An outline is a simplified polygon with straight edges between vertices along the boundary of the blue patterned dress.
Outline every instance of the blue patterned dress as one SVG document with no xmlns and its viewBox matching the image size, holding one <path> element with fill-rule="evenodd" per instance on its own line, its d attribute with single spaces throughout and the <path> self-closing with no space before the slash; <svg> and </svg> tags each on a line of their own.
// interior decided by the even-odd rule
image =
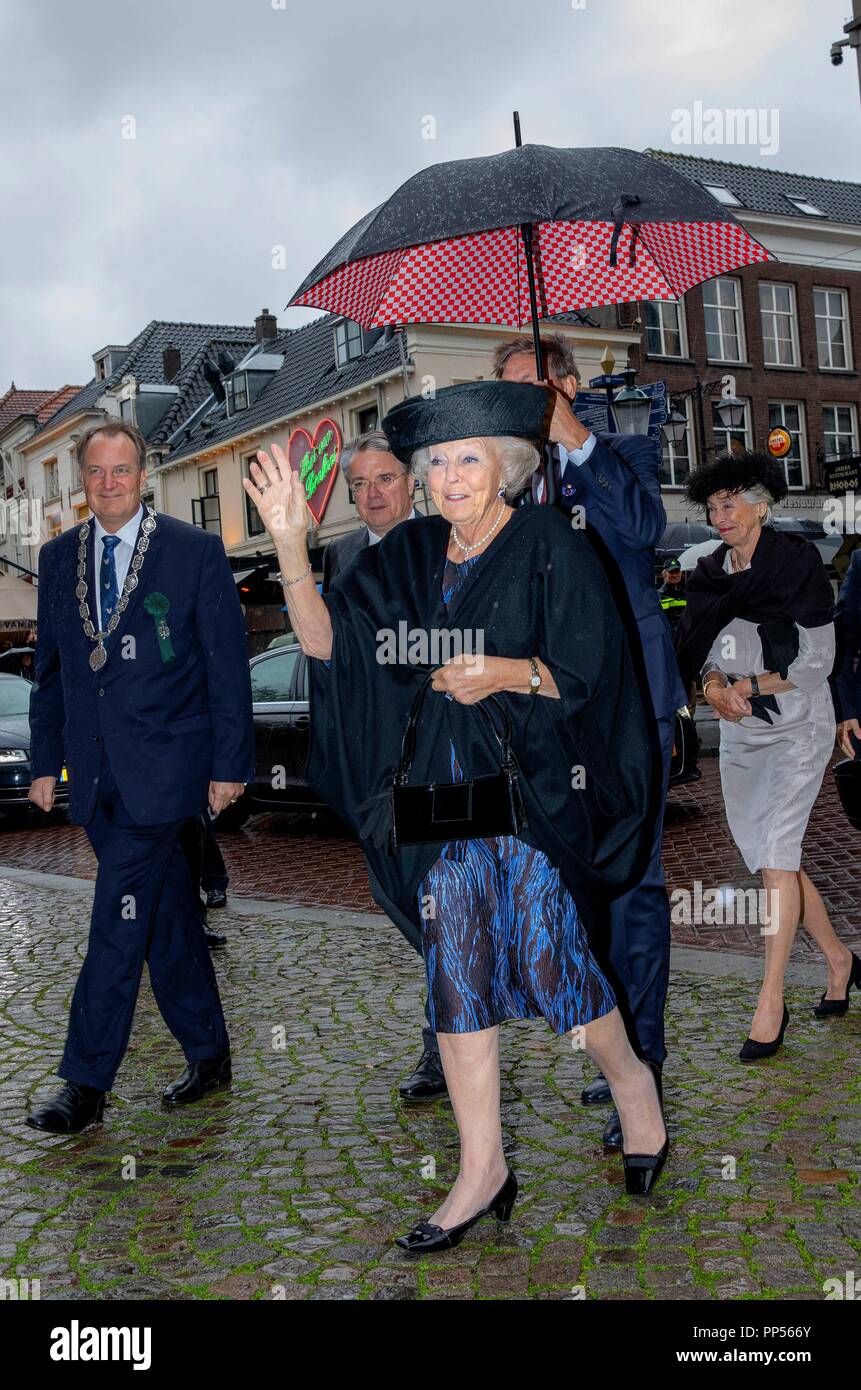
<svg viewBox="0 0 861 1390">
<path fill-rule="evenodd" d="M 420 885 L 419 900 L 422 911 L 423 952 L 427 971 L 430 1026 L 438 1033 L 478 1032 L 509 1019 L 543 1017 L 559 1035 L 610 1012 L 616 1006 L 612 989 L 590 954 L 587 937 L 575 905 L 558 872 L 543 853 L 514 836 L 448 842 Z M 447 559 L 441 595 L 446 606 L 469 575 L 478 556 L 459 564 Z M 463 779 L 452 745 L 452 778 Z"/>
</svg>

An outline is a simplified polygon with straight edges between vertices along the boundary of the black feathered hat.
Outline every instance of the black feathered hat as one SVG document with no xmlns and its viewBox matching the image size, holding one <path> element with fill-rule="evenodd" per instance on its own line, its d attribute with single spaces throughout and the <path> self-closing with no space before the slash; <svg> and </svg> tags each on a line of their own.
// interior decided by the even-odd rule
<svg viewBox="0 0 861 1390">
<path fill-rule="evenodd" d="M 789 491 L 782 464 L 764 453 L 744 452 L 737 454 L 726 454 L 696 469 L 690 476 L 687 484 L 686 495 L 691 502 L 706 509 L 709 496 L 719 492 L 740 493 L 759 486 L 765 489 L 772 501 L 779 502 Z"/>
<path fill-rule="evenodd" d="M 530 384 L 492 380 L 463 383 L 439 389 L 433 397 L 413 396 L 394 406 L 382 420 L 382 428 L 396 457 L 408 466 L 414 451 L 438 443 L 469 438 L 511 436 L 526 439 L 539 446 L 545 434 L 544 423 L 549 401 L 547 388 Z"/>
</svg>

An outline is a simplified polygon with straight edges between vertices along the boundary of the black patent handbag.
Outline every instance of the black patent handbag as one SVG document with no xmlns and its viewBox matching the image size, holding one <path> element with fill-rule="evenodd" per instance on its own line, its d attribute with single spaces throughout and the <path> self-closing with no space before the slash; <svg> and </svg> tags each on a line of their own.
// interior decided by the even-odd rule
<svg viewBox="0 0 861 1390">
<path fill-rule="evenodd" d="M 506 708 L 492 695 L 473 706 L 488 722 L 499 745 L 501 766 L 498 773 L 462 781 L 411 785 L 409 777 L 415 752 L 417 726 L 426 691 L 432 679 L 432 672 L 423 683 L 412 705 L 402 743 L 401 756 L 391 790 L 392 842 L 394 850 L 404 845 L 454 840 L 516 835 L 526 822 L 519 785 L 519 768 L 511 746 L 512 728 Z M 485 705 L 491 704 L 502 716 L 501 734 Z"/>
</svg>

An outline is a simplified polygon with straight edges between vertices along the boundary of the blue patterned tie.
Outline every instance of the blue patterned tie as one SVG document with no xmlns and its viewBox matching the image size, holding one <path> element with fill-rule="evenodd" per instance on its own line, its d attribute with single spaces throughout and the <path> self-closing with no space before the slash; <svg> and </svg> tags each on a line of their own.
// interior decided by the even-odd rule
<svg viewBox="0 0 861 1390">
<path fill-rule="evenodd" d="M 102 630 L 106 629 L 111 616 L 115 610 L 118 598 L 118 590 L 114 551 L 120 539 L 117 535 L 106 535 L 102 537 L 103 551 L 100 570 L 100 602 Z"/>
</svg>

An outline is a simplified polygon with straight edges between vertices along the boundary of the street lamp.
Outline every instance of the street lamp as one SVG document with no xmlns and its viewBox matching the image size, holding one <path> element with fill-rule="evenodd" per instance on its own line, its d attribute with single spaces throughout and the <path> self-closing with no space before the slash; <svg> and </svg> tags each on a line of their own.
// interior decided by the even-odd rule
<svg viewBox="0 0 861 1390">
<path fill-rule="evenodd" d="M 738 430 L 744 426 L 745 410 L 744 403 L 733 394 L 729 394 L 721 397 L 714 407 L 722 428 L 729 430 Z"/>
<path fill-rule="evenodd" d="M 662 433 L 666 443 L 676 446 L 682 444 L 685 438 L 688 423 L 687 417 L 674 407 L 667 419 L 661 426 Z"/>
<path fill-rule="evenodd" d="M 634 384 L 635 369 L 627 368 L 623 373 L 625 384 L 613 398 L 613 411 L 620 433 L 644 436 L 648 434 L 651 409 L 651 401 L 644 391 Z"/>
</svg>

